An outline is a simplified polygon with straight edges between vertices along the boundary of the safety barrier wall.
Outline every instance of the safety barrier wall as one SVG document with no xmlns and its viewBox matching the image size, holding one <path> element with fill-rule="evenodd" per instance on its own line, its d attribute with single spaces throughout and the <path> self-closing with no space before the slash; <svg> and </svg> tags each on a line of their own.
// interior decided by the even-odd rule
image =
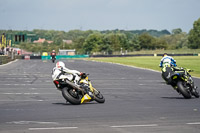
<svg viewBox="0 0 200 133">
<path fill-rule="evenodd" d="M 87 58 L 90 56 L 88 55 L 58 55 L 57 54 L 56 59 L 63 59 L 76 58 Z M 51 56 L 49 55 L 47 56 L 41 56 L 41 59 L 44 60 L 50 60 L 51 58 Z"/>
<path fill-rule="evenodd" d="M 11 57 L 10 57 L 6 55 L 0 55 L 0 65 L 5 64 L 11 61 L 12 61 Z M 13 58 L 13 60 L 14 60 L 14 59 Z"/>
<path fill-rule="evenodd" d="M 126 57 L 139 56 L 153 56 L 153 54 L 136 54 L 134 55 L 90 55 L 90 57 Z"/>
<path fill-rule="evenodd" d="M 64 59 L 77 58 L 81 58 L 96 57 L 127 57 L 142 56 L 161 56 L 164 54 L 134 54 L 130 55 L 89 55 L 91 56 L 87 55 L 75 55 L 71 56 L 67 55 L 58 55 L 57 54 L 56 59 Z M 15 56 L 14 59 L 10 59 L 12 58 L 6 55 L 0 55 L 0 65 L 3 64 L 7 63 L 15 59 L 25 59 L 25 56 Z M 49 56 L 32 56 L 31 54 L 29 59 L 35 59 L 50 60 L 51 58 L 50 54 Z M 167 55 L 174 56 L 200 56 L 200 54 L 169 54 Z"/>
<path fill-rule="evenodd" d="M 30 56 L 30 59 L 41 59 L 41 56 Z M 25 59 L 25 56 L 21 56 L 21 59 Z"/>
<path fill-rule="evenodd" d="M 167 54 L 170 56 L 199 56 L 199 54 Z M 157 54 L 157 56 L 163 56 L 163 54 Z"/>
<path fill-rule="evenodd" d="M 129 55 L 90 55 L 90 57 L 127 57 L 142 56 L 163 56 L 163 54 L 131 54 Z M 200 54 L 167 54 L 170 56 L 200 56 Z"/>
</svg>

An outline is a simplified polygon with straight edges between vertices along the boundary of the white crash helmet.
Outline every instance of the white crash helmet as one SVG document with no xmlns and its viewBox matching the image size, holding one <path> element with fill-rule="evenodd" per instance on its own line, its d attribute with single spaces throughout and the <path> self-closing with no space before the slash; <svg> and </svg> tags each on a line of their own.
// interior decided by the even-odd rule
<svg viewBox="0 0 200 133">
<path fill-rule="evenodd" d="M 66 66 L 65 65 L 62 61 L 58 61 L 56 64 L 57 69 L 58 68 L 62 68 Z"/>
</svg>

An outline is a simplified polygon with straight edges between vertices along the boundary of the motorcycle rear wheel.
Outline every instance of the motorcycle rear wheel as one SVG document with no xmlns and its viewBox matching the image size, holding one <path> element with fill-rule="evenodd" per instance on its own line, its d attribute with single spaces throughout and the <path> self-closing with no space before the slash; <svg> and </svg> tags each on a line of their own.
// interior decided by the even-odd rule
<svg viewBox="0 0 200 133">
<path fill-rule="evenodd" d="M 178 89 L 181 94 L 182 94 L 185 99 L 190 99 L 191 97 L 191 93 L 190 95 L 189 91 L 187 91 L 187 88 L 183 86 L 182 81 L 179 81 L 177 84 Z"/>
<path fill-rule="evenodd" d="M 77 92 L 73 91 L 73 89 L 72 88 L 64 87 L 62 90 L 62 94 L 64 98 L 72 104 L 77 105 L 81 103 L 81 98 L 82 98 Z"/>
</svg>

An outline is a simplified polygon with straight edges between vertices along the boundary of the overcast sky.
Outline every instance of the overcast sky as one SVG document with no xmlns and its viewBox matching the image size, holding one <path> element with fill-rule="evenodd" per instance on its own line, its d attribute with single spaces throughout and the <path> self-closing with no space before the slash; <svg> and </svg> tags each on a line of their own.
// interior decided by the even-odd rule
<svg viewBox="0 0 200 133">
<path fill-rule="evenodd" d="M 86 30 L 111 30 L 116 29 L 133 30 L 150 29 L 161 30 L 166 29 L 170 31 L 176 28 L 181 28 L 184 32 L 188 32 L 193 26 L 194 21 L 200 18 L 200 0 L 0 0 L 0 29 L 25 30 L 41 29 L 54 30 L 60 30 L 67 31 L 75 29 Z"/>
</svg>

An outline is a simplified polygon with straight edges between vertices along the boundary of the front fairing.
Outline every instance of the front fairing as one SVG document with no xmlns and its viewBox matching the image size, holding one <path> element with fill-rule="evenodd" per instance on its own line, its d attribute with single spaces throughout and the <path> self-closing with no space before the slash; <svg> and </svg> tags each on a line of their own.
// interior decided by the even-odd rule
<svg viewBox="0 0 200 133">
<path fill-rule="evenodd" d="M 79 83 L 83 85 L 84 86 L 89 88 L 91 92 L 94 92 L 94 89 L 91 82 L 89 80 L 87 76 L 85 79 L 81 79 Z"/>
<path fill-rule="evenodd" d="M 89 85 L 89 81 L 86 79 L 81 79 L 80 82 L 80 84 L 85 84 Z"/>
</svg>

